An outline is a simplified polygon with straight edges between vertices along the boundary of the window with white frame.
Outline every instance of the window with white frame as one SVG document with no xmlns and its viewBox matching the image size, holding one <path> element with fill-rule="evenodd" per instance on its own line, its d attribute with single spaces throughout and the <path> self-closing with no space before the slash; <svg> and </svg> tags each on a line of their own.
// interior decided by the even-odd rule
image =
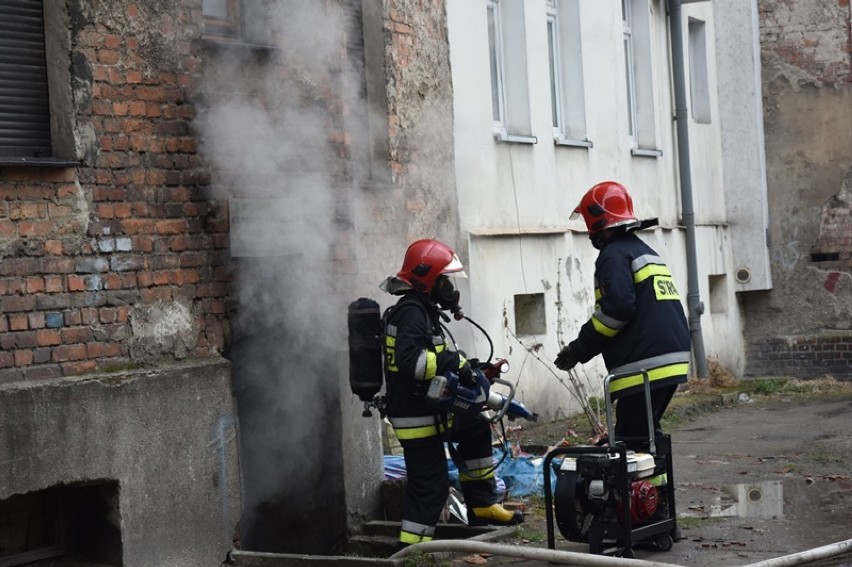
<svg viewBox="0 0 852 567">
<path fill-rule="evenodd" d="M 537 143 L 537 138 L 531 134 L 531 128 L 526 56 L 526 39 L 524 25 L 524 0 L 488 0 L 487 5 L 488 29 L 491 81 L 491 96 L 494 138 L 504 142 Z"/>
<path fill-rule="evenodd" d="M 657 149 L 654 100 L 653 64 L 651 41 L 652 27 L 652 12 L 655 8 L 653 0 L 622 0 L 622 12 L 623 38 L 627 100 L 628 129 L 632 143 L 631 151 L 633 155 L 655 157 L 662 155 L 661 151 Z"/>
<path fill-rule="evenodd" d="M 557 145 L 566 145 L 588 147 L 593 146 L 587 139 L 582 58 L 582 50 L 579 7 L 579 0 L 547 0 L 547 33 L 549 60 L 551 104 L 554 141 Z"/>
<path fill-rule="evenodd" d="M 705 22 L 690 17 L 688 24 L 688 42 L 689 64 L 690 92 L 692 117 L 695 122 L 709 124 L 711 120 L 710 100 L 706 40 L 706 29 Z"/>
</svg>

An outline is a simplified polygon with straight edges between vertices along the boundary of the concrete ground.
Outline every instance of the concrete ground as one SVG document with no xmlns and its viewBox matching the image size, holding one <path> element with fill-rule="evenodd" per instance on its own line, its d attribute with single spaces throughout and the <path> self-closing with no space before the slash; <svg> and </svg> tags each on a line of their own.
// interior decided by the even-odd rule
<svg viewBox="0 0 852 567">
<path fill-rule="evenodd" d="M 820 398 L 793 396 L 734 397 L 735 404 L 699 413 L 667 429 L 672 436 L 678 521 L 683 537 L 667 553 L 636 547 L 634 560 L 589 554 L 587 544 L 566 541 L 556 530 L 556 550 L 574 554 L 557 558 L 558 563 L 576 565 L 609 565 L 746 566 L 773 559 L 786 558 L 774 566 L 804 564 L 790 556 L 826 547 L 833 557 L 814 562 L 819 557 L 811 555 L 809 565 L 852 565 L 852 388 L 847 392 Z M 527 515 L 527 522 L 518 529 L 512 527 L 460 540 L 445 540 L 443 544 L 482 545 L 480 549 L 458 549 L 451 553 L 415 554 L 405 560 L 370 559 L 357 554 L 344 557 L 273 556 L 265 554 L 235 553 L 230 564 L 245 567 L 281 567 L 293 565 L 405 565 L 413 567 L 432 565 L 518 565 L 542 567 L 555 565 L 554 558 L 521 558 L 503 554 L 503 549 L 519 550 L 523 553 L 547 553 L 545 517 L 541 503 L 529 502 L 540 509 Z"/>
<path fill-rule="evenodd" d="M 672 429 L 677 510 L 683 537 L 668 553 L 636 548 L 634 558 L 657 563 L 697 566 L 748 565 L 846 541 L 844 555 L 822 562 L 818 565 L 852 565 L 852 397 L 824 400 L 778 399 L 768 402 L 745 401 L 735 406 L 704 414 Z M 526 565 L 535 566 L 553 565 L 548 561 L 458 553 L 446 558 L 452 564 Z M 585 544 L 568 542 L 556 531 L 556 550 L 585 553 L 589 550 Z M 546 548 L 546 542 L 525 542 L 510 538 L 505 543 L 527 547 Z M 538 524 L 528 524 L 523 528 L 531 534 L 543 528 L 540 519 Z"/>
</svg>

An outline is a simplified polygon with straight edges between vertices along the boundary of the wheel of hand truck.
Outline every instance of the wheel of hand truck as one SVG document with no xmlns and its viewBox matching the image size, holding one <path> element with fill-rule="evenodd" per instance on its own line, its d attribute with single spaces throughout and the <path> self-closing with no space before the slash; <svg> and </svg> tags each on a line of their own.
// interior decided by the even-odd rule
<svg viewBox="0 0 852 567">
<path fill-rule="evenodd" d="M 666 533 L 657 536 L 654 540 L 654 544 L 659 550 L 664 552 L 668 551 L 672 548 L 673 544 L 673 540 L 670 534 Z"/>
<path fill-rule="evenodd" d="M 556 469 L 556 484 L 554 496 L 554 510 L 557 526 L 564 537 L 570 541 L 577 542 L 589 542 L 589 530 L 594 516 L 585 510 L 582 503 L 585 496 L 583 489 L 583 477 L 574 471 Z"/>
</svg>

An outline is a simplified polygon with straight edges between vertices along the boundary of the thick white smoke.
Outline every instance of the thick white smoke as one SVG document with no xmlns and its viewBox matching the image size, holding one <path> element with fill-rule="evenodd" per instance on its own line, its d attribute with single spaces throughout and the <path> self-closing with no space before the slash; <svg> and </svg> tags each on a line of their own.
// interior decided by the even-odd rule
<svg viewBox="0 0 852 567">
<path fill-rule="evenodd" d="M 345 301 L 335 298 L 332 265 L 337 200 L 341 198 L 339 137 L 344 129 L 340 124 L 349 96 L 346 92 L 345 33 L 351 24 L 336 2 L 292 1 L 243 2 L 246 42 L 271 44 L 271 48 L 251 48 L 232 45 L 210 50 L 205 61 L 202 108 L 195 125 L 202 136 L 204 157 L 213 168 L 213 198 L 230 200 L 232 292 L 237 314 L 232 316 L 230 354 L 234 367 L 234 387 L 240 407 L 241 451 L 244 485 L 244 514 L 240 525 L 244 548 L 271 551 L 317 551 L 311 544 L 329 535 L 309 520 L 323 521 L 322 506 L 336 507 L 336 523 L 346 527 L 342 506 L 342 478 L 328 472 L 340 426 L 335 353 L 345 335 L 339 323 L 345 320 Z M 325 493 L 324 503 L 312 502 L 318 491 Z"/>
</svg>

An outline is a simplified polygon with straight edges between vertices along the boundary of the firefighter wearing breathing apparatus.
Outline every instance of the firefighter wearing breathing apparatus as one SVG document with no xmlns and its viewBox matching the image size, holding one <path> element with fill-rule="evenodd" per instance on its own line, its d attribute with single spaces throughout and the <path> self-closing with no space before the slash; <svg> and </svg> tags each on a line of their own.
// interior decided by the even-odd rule
<svg viewBox="0 0 852 567">
<path fill-rule="evenodd" d="M 402 296 L 395 305 L 388 309 L 383 318 L 383 350 L 387 400 L 386 413 L 404 452 L 407 482 L 399 541 L 404 545 L 432 540 L 441 512 L 449 495 L 449 478 L 444 442 L 456 443 L 460 481 L 471 525 L 511 525 L 523 520 L 522 514 L 504 509 L 496 489 L 489 423 L 478 416 L 489 393 L 490 382 L 462 353 L 447 344 L 442 323 L 451 320 L 444 311 L 450 311 L 458 320 L 463 317 L 459 304 L 459 293 L 448 276 L 466 277 L 461 262 L 449 246 L 433 238 L 413 242 L 407 250 L 401 270 L 380 285 L 385 292 Z M 444 384 L 443 396 L 432 396 L 430 386 Z"/>
<path fill-rule="evenodd" d="M 629 438 L 649 438 L 641 369 L 648 372 L 650 382 L 653 423 L 656 433 L 661 435 L 660 420 L 678 385 L 687 381 L 690 352 L 690 335 L 680 298 L 668 267 L 654 250 L 637 237 L 634 231 L 655 224 L 657 219 L 641 222 L 634 216 L 632 198 L 620 183 L 605 181 L 594 186 L 586 192 L 571 218 L 583 216 L 591 242 L 600 252 L 595 265 L 595 309 L 590 319 L 582 326 L 576 339 L 561 350 L 554 363 L 560 370 L 568 370 L 602 353 L 609 374 L 637 372 L 611 382 L 612 399 L 617 399 L 615 437 L 625 439 L 628 448 L 647 451 L 647 443 L 631 446 Z"/>
</svg>

